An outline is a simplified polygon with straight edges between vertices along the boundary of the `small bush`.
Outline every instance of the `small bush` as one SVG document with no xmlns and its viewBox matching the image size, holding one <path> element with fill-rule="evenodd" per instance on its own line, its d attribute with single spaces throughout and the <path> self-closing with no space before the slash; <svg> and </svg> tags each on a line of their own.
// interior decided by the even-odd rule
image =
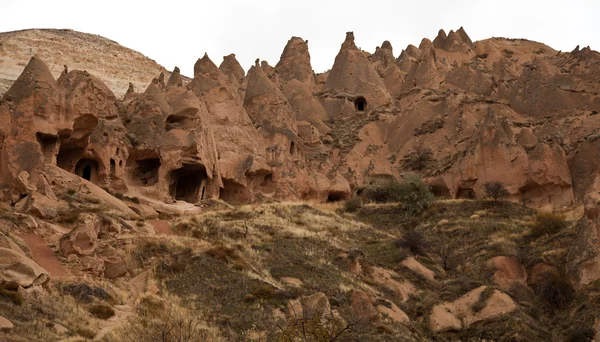
<svg viewBox="0 0 600 342">
<path fill-rule="evenodd" d="M 99 305 L 94 305 L 89 308 L 88 311 L 95 317 L 102 319 L 108 319 L 114 316 L 115 312 L 113 308 L 107 305 L 103 304 L 97 304 Z"/>
<path fill-rule="evenodd" d="M 407 175 L 402 183 L 392 179 L 380 180 L 371 184 L 364 189 L 361 195 L 370 200 L 379 203 L 401 202 L 405 211 L 410 214 L 417 214 L 428 207 L 433 202 L 434 197 L 429 188 L 417 175 Z"/>
<path fill-rule="evenodd" d="M 426 255 L 426 250 L 429 246 L 428 242 L 425 239 L 422 233 L 412 230 L 404 234 L 401 240 L 396 241 L 396 246 L 400 248 L 408 249 L 412 254 L 417 255 Z"/>
<path fill-rule="evenodd" d="M 501 182 L 497 181 L 494 181 L 490 182 L 486 182 L 484 185 L 484 189 L 486 197 L 492 198 L 494 201 L 498 201 L 499 199 L 506 198 L 509 194 L 508 190 L 506 189 L 504 184 Z"/>
<path fill-rule="evenodd" d="M 409 153 L 403 158 L 404 167 L 408 170 L 415 171 L 420 171 L 428 167 L 432 163 L 433 159 L 433 153 L 431 149 L 418 146 Z M 442 125 L 443 127 L 443 120 Z"/>
<path fill-rule="evenodd" d="M 566 341 L 571 342 L 589 342 L 593 341 L 595 336 L 595 332 L 594 329 L 590 328 L 579 328 L 579 329 L 572 331 Z"/>
<path fill-rule="evenodd" d="M 344 208 L 346 212 L 355 212 L 361 209 L 363 205 L 362 199 L 359 197 L 355 197 L 348 200 L 344 203 Z"/>
<path fill-rule="evenodd" d="M 531 234 L 534 238 L 538 238 L 544 235 L 552 235 L 557 233 L 561 230 L 566 227 L 566 222 L 564 216 L 562 215 L 551 213 L 539 213 L 536 218 L 536 222 L 531 230 Z"/>
<path fill-rule="evenodd" d="M 101 287 L 91 287 L 83 282 L 78 284 L 68 284 L 63 286 L 61 290 L 62 293 L 70 295 L 79 301 L 86 303 L 91 303 L 93 299 L 92 296 L 102 300 L 110 300 L 111 296 Z"/>
<path fill-rule="evenodd" d="M 549 271 L 543 274 L 539 282 L 533 286 L 533 290 L 540 299 L 546 306 L 552 312 L 566 308 L 573 301 L 575 292 L 568 279 L 567 276 L 561 273 Z"/>
</svg>

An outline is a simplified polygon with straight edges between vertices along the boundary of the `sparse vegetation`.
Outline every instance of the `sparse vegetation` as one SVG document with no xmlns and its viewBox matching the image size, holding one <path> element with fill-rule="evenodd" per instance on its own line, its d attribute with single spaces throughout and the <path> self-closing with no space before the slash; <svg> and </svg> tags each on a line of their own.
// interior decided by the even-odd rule
<svg viewBox="0 0 600 342">
<path fill-rule="evenodd" d="M 113 308 L 105 304 L 95 304 L 97 305 L 93 305 L 88 309 L 91 314 L 95 317 L 102 319 L 108 319 L 114 316 L 115 312 Z"/>
<path fill-rule="evenodd" d="M 425 255 L 426 251 L 429 246 L 429 244 L 425 239 L 424 235 L 420 232 L 413 230 L 411 230 L 403 234 L 402 238 L 396 242 L 396 245 L 401 248 L 409 250 L 413 255 Z"/>
<path fill-rule="evenodd" d="M 531 237 L 538 238 L 545 235 L 552 235 L 557 233 L 561 230 L 566 227 L 566 223 L 565 218 L 563 215 L 547 212 L 542 212 L 537 215 L 535 224 L 531 227 Z"/>
<path fill-rule="evenodd" d="M 367 199 L 377 203 L 401 202 L 404 210 L 410 214 L 417 214 L 428 207 L 433 202 L 434 197 L 429 188 L 417 175 L 406 175 L 401 183 L 393 179 L 377 180 L 366 187 L 361 194 Z"/>
<path fill-rule="evenodd" d="M 420 146 L 415 146 L 411 152 L 404 156 L 403 161 L 404 168 L 408 170 L 415 171 L 421 171 L 425 169 L 431 165 L 433 161 L 433 153 L 431 149 Z"/>
<path fill-rule="evenodd" d="M 543 273 L 542 278 L 533 287 L 536 294 L 549 311 L 553 313 L 558 310 L 564 309 L 574 300 L 574 290 L 569 281 L 568 277 L 563 273 L 555 271 L 548 271 Z"/>
<path fill-rule="evenodd" d="M 345 201 L 344 206 L 345 211 L 348 212 L 355 212 L 361 209 L 363 205 L 363 203 L 362 198 L 358 197 L 355 197 Z"/>
<path fill-rule="evenodd" d="M 497 181 L 493 181 L 489 182 L 486 182 L 484 185 L 485 196 L 490 198 L 495 202 L 501 199 L 508 197 L 509 193 L 505 186 L 502 182 Z"/>
</svg>

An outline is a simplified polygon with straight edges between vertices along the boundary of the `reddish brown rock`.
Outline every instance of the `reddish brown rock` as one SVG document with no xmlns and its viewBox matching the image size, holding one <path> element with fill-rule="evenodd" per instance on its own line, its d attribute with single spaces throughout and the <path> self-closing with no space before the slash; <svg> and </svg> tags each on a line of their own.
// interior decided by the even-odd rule
<svg viewBox="0 0 600 342">
<path fill-rule="evenodd" d="M 367 293 L 359 290 L 352 291 L 351 301 L 352 305 L 352 309 L 354 316 L 362 322 L 366 322 L 374 320 L 378 314 L 377 310 L 373 304 L 374 298 Z"/>
<path fill-rule="evenodd" d="M 525 267 L 519 263 L 516 259 L 504 256 L 497 256 L 487 261 L 487 266 L 495 269 L 493 277 L 494 280 L 498 286 L 505 290 L 509 289 L 513 282 L 517 282 L 527 285 L 527 273 Z"/>
</svg>

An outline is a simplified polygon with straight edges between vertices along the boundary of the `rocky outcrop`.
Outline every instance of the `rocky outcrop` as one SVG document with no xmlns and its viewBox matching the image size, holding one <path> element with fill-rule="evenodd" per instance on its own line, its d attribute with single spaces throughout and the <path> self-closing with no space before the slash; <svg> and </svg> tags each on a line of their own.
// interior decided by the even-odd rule
<svg viewBox="0 0 600 342">
<path fill-rule="evenodd" d="M 467 328 L 471 325 L 477 322 L 497 319 L 511 312 L 516 309 L 516 305 L 512 299 L 507 295 L 497 290 L 493 290 L 489 297 L 483 299 L 482 303 L 478 304 L 482 299 L 480 298 L 487 288 L 486 286 L 482 286 L 469 292 L 452 303 L 447 302 L 433 307 L 432 312 L 429 318 L 429 326 L 431 330 L 435 332 L 456 331 Z"/>
<path fill-rule="evenodd" d="M 46 284 L 50 279 L 49 273 L 32 260 L 27 257 L 23 252 L 15 249 L 0 247 L 0 283 L 4 284 L 6 288 L 15 289 L 20 286 L 23 287 L 27 287 Z"/>
<path fill-rule="evenodd" d="M 42 165 L 55 165 L 109 191 L 141 199 L 145 203 L 131 203 L 137 209 L 180 201 L 196 204 L 205 199 L 222 199 L 232 203 L 244 203 L 263 198 L 335 201 L 350 198 L 356 190 L 377 177 L 401 177 L 404 172 L 419 172 L 442 194 L 455 198 L 482 198 L 485 182 L 501 181 L 510 192 L 509 199 L 537 208 L 555 209 L 581 204 L 600 168 L 585 156 L 598 152 L 596 127 L 600 124 L 597 77 L 600 73 L 599 54 L 587 48 L 561 54 L 542 44 L 523 40 L 493 39 L 473 42 L 462 28 L 447 34 L 442 29 L 433 41 L 424 38 L 418 46 L 410 45 L 396 58 L 390 42 L 385 41 L 371 54 L 356 47 L 353 32 L 348 32 L 330 72 L 314 75 L 307 41 L 295 36 L 288 41 L 275 68 L 258 59 L 247 75 L 233 54 L 224 57 L 219 68 L 206 55 L 194 65 L 194 79 L 188 83 L 177 68 L 170 74 L 157 71 L 148 86 L 131 83 L 122 102 L 95 74 L 63 67 L 58 80 L 39 56 L 32 59 L 0 103 L 0 117 L 11 123 L 0 129 L 0 138 L 3 142 L 0 181 L 5 199 L 25 213 L 50 218 L 57 210 L 48 177 L 40 179 Z M 408 162 L 417 150 L 430 152 L 427 164 L 417 170 Z"/>
</svg>

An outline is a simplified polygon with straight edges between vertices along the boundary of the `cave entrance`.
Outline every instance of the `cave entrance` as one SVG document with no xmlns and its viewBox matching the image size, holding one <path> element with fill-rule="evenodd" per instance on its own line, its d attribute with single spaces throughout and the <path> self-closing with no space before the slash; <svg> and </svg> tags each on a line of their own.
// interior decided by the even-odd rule
<svg viewBox="0 0 600 342">
<path fill-rule="evenodd" d="M 92 169 L 91 165 L 85 165 L 83 169 L 81 177 L 89 181 L 91 180 Z"/>
<path fill-rule="evenodd" d="M 475 199 L 477 198 L 475 193 L 473 189 L 471 188 L 459 188 L 456 195 L 456 199 Z"/>
<path fill-rule="evenodd" d="M 80 159 L 77 163 L 75 169 L 75 173 L 82 178 L 92 182 L 96 181 L 98 170 L 99 172 L 99 166 L 98 162 L 94 159 Z"/>
<path fill-rule="evenodd" d="M 201 200 L 202 200 L 205 194 L 205 188 L 208 180 L 208 176 L 205 167 L 202 165 L 184 165 L 184 166 L 177 170 L 171 171 L 171 177 L 170 194 L 177 200 L 181 200 L 190 203 L 196 203 Z"/>
<path fill-rule="evenodd" d="M 356 98 L 354 102 L 356 111 L 362 112 L 366 110 L 367 106 L 367 102 L 365 98 L 361 96 L 360 96 Z"/>
<path fill-rule="evenodd" d="M 58 137 L 53 135 L 41 133 L 36 133 L 36 138 L 41 148 L 44 158 L 44 163 L 54 164 L 54 162 L 58 140 Z"/>
<path fill-rule="evenodd" d="M 451 198 L 450 191 L 448 187 L 443 184 L 435 184 L 430 186 L 430 189 L 433 195 L 439 198 Z"/>
<path fill-rule="evenodd" d="M 345 192 L 341 191 L 333 191 L 328 193 L 327 201 L 325 202 L 330 203 L 337 202 L 346 200 L 349 198 L 349 194 Z"/>
<path fill-rule="evenodd" d="M 159 170 L 161 163 L 159 158 L 149 158 L 145 159 L 135 160 L 134 169 L 132 173 L 132 177 L 139 185 L 146 186 L 151 186 L 157 183 L 159 178 Z"/>
</svg>

